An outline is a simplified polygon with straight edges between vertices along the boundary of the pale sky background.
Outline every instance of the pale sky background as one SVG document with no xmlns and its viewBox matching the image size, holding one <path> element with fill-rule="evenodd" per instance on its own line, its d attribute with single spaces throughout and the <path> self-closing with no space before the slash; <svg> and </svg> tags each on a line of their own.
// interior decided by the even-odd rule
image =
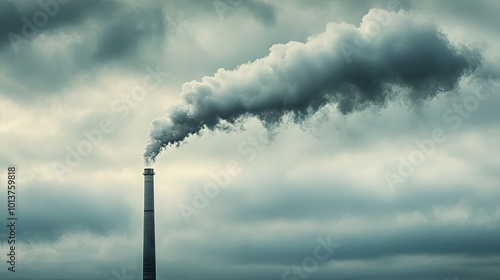
<svg viewBox="0 0 500 280">
<path fill-rule="evenodd" d="M 203 130 L 201 135 L 190 136 L 185 143 L 162 152 L 155 163 L 157 279 L 281 279 L 286 271 L 313 257 L 319 238 L 341 245 L 307 274 L 308 279 L 427 279 L 497 279 L 500 274 L 500 181 L 499 140 L 500 40 L 498 34 L 500 1 L 210 1 L 167 1 L 77 1 L 61 4 L 47 23 L 23 35 L 23 24 L 44 11 L 36 1 L 0 1 L 0 224 L 6 224 L 6 167 L 16 165 L 18 176 L 17 273 L 7 271 L 6 226 L 0 227 L 0 279 L 142 279 L 143 155 L 152 120 L 165 114 L 166 110 L 181 100 L 182 84 L 213 75 L 220 67 L 229 70 L 267 55 L 272 45 L 294 41 L 305 42 L 309 37 L 323 32 L 330 21 L 358 26 L 371 8 L 379 8 L 435 23 L 454 45 L 480 50 L 483 59 L 482 74 L 489 86 L 485 87 L 469 77 L 460 80 L 456 88 L 419 103 L 409 103 L 399 97 L 381 107 L 370 107 L 343 116 L 332 103 L 299 124 L 289 120 L 274 128 L 271 142 L 263 125 L 252 116 L 231 132 Z M 441 141 L 410 174 L 393 185 L 387 174 L 400 175 L 401 160 L 420 150 L 416 142 L 431 139 L 434 130 L 442 131 Z M 198 211 L 192 200 L 213 180 L 210 174 L 225 172 L 228 164 L 237 164 L 239 173 L 230 176 L 227 184 Z M 161 72 L 151 80 L 156 85 L 139 99 L 130 95 L 153 72 Z M 101 128 L 102 138 L 89 145 L 87 134 Z M 68 160 L 69 151 L 90 148 L 90 152 Z M 461 115 L 453 111 L 456 104 L 475 107 Z M 186 220 L 179 208 L 196 210 Z M 24 36 L 13 46 L 8 34 Z M 286 279 L 302 279 L 296 275 Z"/>
</svg>

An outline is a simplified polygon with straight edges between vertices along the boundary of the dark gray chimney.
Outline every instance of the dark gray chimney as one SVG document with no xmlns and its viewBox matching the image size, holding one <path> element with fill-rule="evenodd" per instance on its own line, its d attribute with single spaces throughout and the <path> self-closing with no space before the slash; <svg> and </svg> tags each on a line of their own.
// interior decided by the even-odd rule
<svg viewBox="0 0 500 280">
<path fill-rule="evenodd" d="M 143 173 L 144 177 L 144 226 L 143 259 L 143 280 L 156 280 L 156 266 L 155 243 L 155 231 L 154 208 L 154 177 L 155 173 L 153 168 L 145 168 Z"/>
</svg>

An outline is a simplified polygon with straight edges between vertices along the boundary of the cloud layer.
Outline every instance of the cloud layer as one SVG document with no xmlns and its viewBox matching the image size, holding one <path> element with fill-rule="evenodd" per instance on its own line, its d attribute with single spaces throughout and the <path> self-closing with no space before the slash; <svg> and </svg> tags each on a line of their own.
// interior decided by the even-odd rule
<svg viewBox="0 0 500 280">
<path fill-rule="evenodd" d="M 60 5 L 60 11 L 16 52 L 6 36 L 10 32 L 22 35 L 23 16 L 32 21 L 33 15 L 42 10 L 39 3 L 67 2 L 60 0 L 26 1 L 0 1 L 0 147 L 0 220 L 7 221 L 6 168 L 14 163 L 18 170 L 18 272 L 7 271 L 8 231 L 0 230 L 0 280 L 62 279 L 140 279 L 142 271 L 143 175 L 142 155 L 150 122 L 169 108 L 180 108 L 179 115 L 188 114 L 195 128 L 219 121 L 218 107 L 251 112 L 236 119 L 238 130 L 218 132 L 221 125 L 231 127 L 227 120 L 180 141 L 190 143 L 180 149 L 171 148 L 155 162 L 156 218 L 158 277 L 164 279 L 281 279 L 286 272 L 312 258 L 320 237 L 341 245 L 310 274 L 308 279 L 497 280 L 500 273 L 500 221 L 499 190 L 500 86 L 500 40 L 495 29 L 500 2 L 494 0 L 466 1 L 369 0 L 365 1 L 319 0 L 315 1 L 231 0 L 149 0 L 138 3 L 127 0 L 76 0 Z M 385 177 L 387 172 L 398 174 L 402 158 L 408 160 L 422 141 L 430 138 L 435 128 L 443 129 L 447 137 L 402 181 L 391 187 Z M 205 207 L 187 218 L 179 206 L 195 207 L 194 200 L 234 161 L 241 169 Z M 140 99 L 133 93 L 149 74 L 148 68 L 171 74 Z M 70 150 L 81 153 L 81 161 L 62 174 L 54 168 L 54 163 L 66 164 Z M 96 138 L 102 120 L 111 120 L 115 129 Z M 195 101 L 189 103 L 179 96 L 183 84 L 190 81 L 182 92 Z M 492 79 L 490 86 L 482 85 L 476 78 Z M 426 76 L 430 64 L 437 67 L 429 70 L 438 80 Z M 273 141 L 265 138 L 271 126 Z M 269 110 L 265 103 L 281 109 Z"/>
</svg>

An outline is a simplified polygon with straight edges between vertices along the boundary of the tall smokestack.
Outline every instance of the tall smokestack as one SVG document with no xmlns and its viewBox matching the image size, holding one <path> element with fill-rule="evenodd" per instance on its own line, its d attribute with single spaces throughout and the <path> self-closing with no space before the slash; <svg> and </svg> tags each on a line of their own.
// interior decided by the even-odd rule
<svg viewBox="0 0 500 280">
<path fill-rule="evenodd" d="M 154 210 L 154 177 L 155 173 L 153 168 L 145 168 L 143 173 L 144 177 L 144 231 L 143 254 L 143 280 L 156 280 L 156 265 L 155 242 L 155 233 Z"/>
</svg>

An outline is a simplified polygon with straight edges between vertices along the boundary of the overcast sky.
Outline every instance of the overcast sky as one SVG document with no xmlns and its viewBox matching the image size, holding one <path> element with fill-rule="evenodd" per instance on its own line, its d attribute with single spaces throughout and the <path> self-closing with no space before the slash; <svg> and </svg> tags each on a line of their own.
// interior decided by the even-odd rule
<svg viewBox="0 0 500 280">
<path fill-rule="evenodd" d="M 0 279 L 142 279 L 143 185 L 144 153 L 155 171 L 157 279 L 354 279 L 442 280 L 447 279 L 497 279 L 500 274 L 500 164 L 498 160 L 500 131 L 500 40 L 498 36 L 500 1 L 272 1 L 204 0 L 154 1 L 8 1 L 0 0 L 0 191 Z M 10 165 L 17 167 L 17 261 L 15 274 L 7 270 L 7 169 Z"/>
</svg>

